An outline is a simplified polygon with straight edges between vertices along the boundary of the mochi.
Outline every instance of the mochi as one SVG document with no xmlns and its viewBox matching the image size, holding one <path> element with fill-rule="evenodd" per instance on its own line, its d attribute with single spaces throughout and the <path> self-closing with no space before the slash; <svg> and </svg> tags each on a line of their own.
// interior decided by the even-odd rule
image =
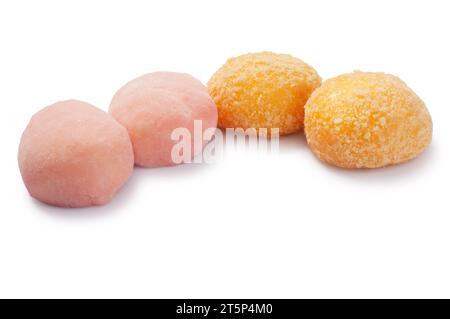
<svg viewBox="0 0 450 319">
<path fill-rule="evenodd" d="M 69 100 L 56 103 L 46 107 L 32 117 L 21 138 L 18 155 L 19 168 L 26 187 L 31 196 L 47 204 L 65 207 L 83 207 L 108 203 L 129 177 L 132 172 L 134 164 L 132 145 L 128 135 L 126 129 L 107 113 L 89 104 L 75 100 Z"/>
<path fill-rule="evenodd" d="M 192 146 L 190 158 L 202 151 L 202 146 L 209 141 L 200 136 L 201 142 L 194 141 L 194 122 L 201 123 L 201 133 L 210 128 L 217 128 L 217 109 L 215 103 L 209 95 L 206 87 L 198 80 L 188 74 L 169 72 L 154 72 L 139 77 L 129 82 L 119 89 L 112 99 L 109 110 L 110 114 L 127 129 L 133 145 L 135 164 L 144 167 L 157 167 L 178 164 L 172 157 L 172 149 L 179 141 L 171 134 L 178 128 L 187 130 L 190 138 L 189 144 Z M 201 147 L 193 148 L 195 144 Z"/>
<path fill-rule="evenodd" d="M 305 133 L 308 144 L 313 152 L 320 160 L 333 165 L 345 168 L 377 168 L 402 163 L 415 158 L 423 152 L 431 142 L 432 138 L 433 125 L 431 116 L 425 104 L 415 92 L 404 82 L 396 76 L 380 72 L 357 72 L 343 74 L 327 80 L 312 95 L 305 106 Z"/>
<path fill-rule="evenodd" d="M 321 78 L 313 67 L 299 59 L 287 54 L 281 54 L 266 52 L 249 53 L 228 59 L 224 65 L 215 73 L 207 83 L 209 92 L 217 105 L 219 116 L 219 128 L 232 128 L 253 129 L 264 135 L 278 129 L 280 136 L 294 133 L 299 131 L 303 128 L 304 120 L 304 106 L 314 90 L 321 85 Z"/>
</svg>

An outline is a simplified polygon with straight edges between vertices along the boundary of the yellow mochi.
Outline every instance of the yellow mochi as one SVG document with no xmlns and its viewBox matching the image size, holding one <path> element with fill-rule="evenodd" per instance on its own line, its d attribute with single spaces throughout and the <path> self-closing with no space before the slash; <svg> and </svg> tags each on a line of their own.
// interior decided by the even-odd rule
<svg viewBox="0 0 450 319">
<path fill-rule="evenodd" d="M 431 143 L 432 131 L 432 123 L 430 115 L 424 103 L 405 83 L 395 76 L 381 73 L 355 72 L 327 80 L 313 94 L 305 106 L 305 133 L 309 145 L 318 158 L 328 163 L 345 168 L 375 168 L 403 162 L 418 156 Z"/>
<path fill-rule="evenodd" d="M 284 135 L 296 132 L 303 127 L 304 113 L 304 105 L 312 93 L 321 84 L 321 79 L 313 68 L 297 58 L 284 54 L 277 54 L 269 52 L 261 52 L 242 55 L 228 60 L 211 78 L 207 85 L 209 93 L 218 107 L 218 126 L 222 128 L 241 128 L 245 129 L 252 128 L 267 128 L 270 134 L 270 128 L 278 128 L 280 135 Z"/>
</svg>

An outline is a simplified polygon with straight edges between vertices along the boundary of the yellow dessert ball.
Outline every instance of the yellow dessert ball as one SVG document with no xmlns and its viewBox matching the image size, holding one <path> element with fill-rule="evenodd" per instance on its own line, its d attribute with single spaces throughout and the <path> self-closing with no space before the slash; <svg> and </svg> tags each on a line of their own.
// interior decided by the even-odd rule
<svg viewBox="0 0 450 319">
<path fill-rule="evenodd" d="M 309 145 L 318 158 L 328 163 L 345 168 L 375 168 L 403 162 L 418 156 L 431 142 L 432 132 L 432 123 L 430 115 L 424 103 L 405 83 L 395 76 L 381 73 L 355 72 L 327 80 L 312 95 L 305 106 L 305 133 Z"/>
<path fill-rule="evenodd" d="M 218 126 L 222 128 L 241 128 L 245 129 L 252 128 L 258 129 L 267 127 L 269 135 L 272 128 L 278 128 L 280 136 L 296 132 L 303 127 L 304 115 L 304 106 L 311 94 L 321 83 L 321 79 L 313 68 L 297 58 L 284 54 L 277 54 L 269 52 L 261 52 L 242 55 L 228 60 L 211 78 L 208 83 L 208 90 L 218 108 Z"/>
</svg>

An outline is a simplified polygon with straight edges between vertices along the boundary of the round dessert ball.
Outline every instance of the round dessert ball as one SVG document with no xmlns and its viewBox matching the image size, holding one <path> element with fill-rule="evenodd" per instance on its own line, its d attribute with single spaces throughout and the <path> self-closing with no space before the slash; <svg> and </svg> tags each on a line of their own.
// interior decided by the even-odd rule
<svg viewBox="0 0 450 319">
<path fill-rule="evenodd" d="M 47 106 L 32 117 L 22 136 L 19 148 L 18 159 L 20 171 L 25 185 L 32 197 L 51 205 L 66 207 L 81 207 L 104 204 L 110 201 L 113 196 L 127 180 L 133 169 L 133 156 L 132 145 L 128 135 L 126 129 L 107 113 L 89 104 L 75 100 L 68 100 Z"/>
<path fill-rule="evenodd" d="M 299 131 L 303 127 L 304 117 L 304 105 L 312 93 L 321 83 L 321 79 L 313 68 L 297 58 L 284 54 L 277 54 L 269 52 L 247 54 L 229 59 L 211 78 L 208 83 L 208 90 L 218 108 L 219 115 L 218 126 L 222 128 L 253 128 L 257 129 L 266 128 L 269 134 L 271 128 L 278 128 L 281 136 Z"/>
<path fill-rule="evenodd" d="M 190 132 L 191 158 L 201 151 L 206 141 L 201 137 L 200 148 L 195 148 L 194 121 L 201 121 L 201 127 L 200 136 L 207 129 L 217 127 L 217 109 L 206 88 L 201 82 L 188 74 L 169 72 L 156 72 L 141 76 L 125 84 L 114 96 L 110 105 L 109 112 L 123 125 L 127 128 L 134 149 L 135 163 L 140 166 L 149 167 L 170 166 L 178 163 L 172 159 L 172 148 L 180 141 L 171 139 L 172 132 L 178 128 L 184 128 Z"/>
<path fill-rule="evenodd" d="M 424 103 L 409 87 L 396 76 L 380 73 L 355 72 L 350 74 L 345 74 L 326 81 L 313 94 L 305 106 L 305 132 L 308 143 L 318 158 L 328 163 L 345 168 L 375 168 L 403 162 L 418 156 L 430 143 L 432 135 L 432 123 L 430 115 Z"/>
</svg>

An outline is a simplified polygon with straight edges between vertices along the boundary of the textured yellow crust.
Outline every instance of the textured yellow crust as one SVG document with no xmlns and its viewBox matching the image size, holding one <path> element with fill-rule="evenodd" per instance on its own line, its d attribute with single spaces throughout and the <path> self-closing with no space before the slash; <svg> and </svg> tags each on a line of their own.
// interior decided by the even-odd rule
<svg viewBox="0 0 450 319">
<path fill-rule="evenodd" d="M 212 77 L 208 83 L 208 90 L 218 108 L 218 126 L 224 128 L 279 128 L 280 135 L 285 135 L 298 131 L 303 127 L 304 111 L 304 105 L 314 90 L 321 84 L 321 80 L 314 69 L 300 60 L 289 55 L 266 52 L 248 54 L 229 59 Z"/>
<path fill-rule="evenodd" d="M 305 133 L 309 144 L 314 153 L 322 160 L 331 164 L 346 168 L 375 168 L 403 162 L 418 156 L 427 146 L 431 142 L 432 132 L 432 123 L 430 115 L 424 103 L 409 87 L 397 77 L 382 73 L 374 73 L 356 72 L 349 74 L 345 74 L 325 81 L 321 87 L 314 92 L 305 106 Z"/>
</svg>

